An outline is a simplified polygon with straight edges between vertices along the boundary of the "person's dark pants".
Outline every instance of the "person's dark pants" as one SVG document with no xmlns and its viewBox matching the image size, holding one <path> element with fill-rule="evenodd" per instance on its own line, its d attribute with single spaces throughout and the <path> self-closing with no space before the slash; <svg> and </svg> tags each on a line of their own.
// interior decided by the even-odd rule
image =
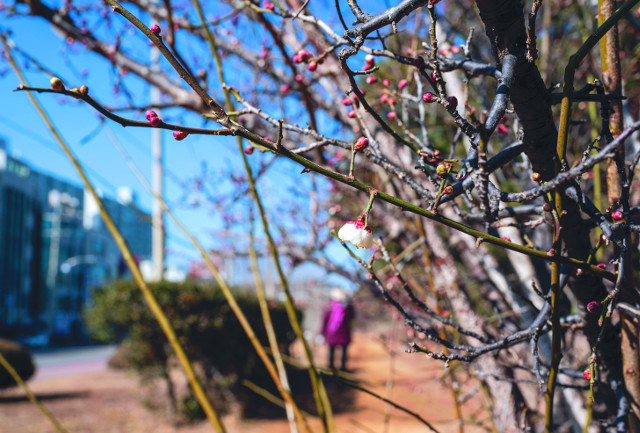
<svg viewBox="0 0 640 433">
<path fill-rule="evenodd" d="M 347 345 L 339 345 L 342 349 L 341 358 L 341 368 L 342 370 L 346 370 L 347 351 Z M 330 346 L 329 347 L 329 367 L 330 369 L 334 369 L 334 362 L 336 345 L 332 345 Z"/>
</svg>

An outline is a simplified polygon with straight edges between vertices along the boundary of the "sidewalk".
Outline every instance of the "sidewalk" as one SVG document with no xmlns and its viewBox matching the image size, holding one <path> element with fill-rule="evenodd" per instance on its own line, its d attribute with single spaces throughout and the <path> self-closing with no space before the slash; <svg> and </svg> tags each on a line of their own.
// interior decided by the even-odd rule
<svg viewBox="0 0 640 433">
<path fill-rule="evenodd" d="M 71 374 L 67 370 L 64 377 L 45 377 L 29 384 L 45 405 L 71 433 L 202 433 L 213 431 L 207 422 L 181 427 L 174 427 L 161 412 L 149 410 L 145 405 L 145 395 L 136 376 L 125 372 L 104 369 Z M 451 391 L 440 380 L 444 371 L 442 363 L 431 360 L 422 355 L 404 353 L 400 343 L 393 344 L 395 351 L 392 357 L 380 337 L 369 333 L 356 333 L 350 349 L 349 367 L 364 387 L 418 413 L 442 433 L 458 432 Z M 375 398 L 361 392 L 352 392 L 346 389 L 353 397 L 346 408 L 335 416 L 337 431 L 346 433 L 369 432 L 406 433 L 431 431 L 412 416 L 398 410 Z M 21 389 L 0 390 L 0 433 L 45 433 L 54 431 L 42 414 L 25 399 Z M 267 433 L 289 432 L 287 420 L 241 420 L 233 415 L 224 417 L 228 432 Z M 467 401 L 462 413 L 467 417 L 474 413 L 480 413 L 475 417 L 483 420 L 487 417 L 481 408 L 481 399 L 477 396 Z M 318 366 L 326 366 L 326 346 L 316 348 Z M 486 431 L 477 426 L 465 425 L 465 433 Z M 310 423 L 314 431 L 321 431 L 319 422 L 313 418 Z M 464 384 L 462 393 L 472 388 L 473 384 Z M 334 401 L 334 406 L 339 407 L 341 402 Z"/>
</svg>

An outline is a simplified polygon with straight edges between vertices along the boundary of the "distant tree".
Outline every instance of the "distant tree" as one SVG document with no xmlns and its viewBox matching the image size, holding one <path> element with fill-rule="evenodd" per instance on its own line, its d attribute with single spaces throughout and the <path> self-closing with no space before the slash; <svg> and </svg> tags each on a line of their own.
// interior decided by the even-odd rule
<svg viewBox="0 0 640 433">
<path fill-rule="evenodd" d="M 213 394 L 220 394 L 221 388 L 227 388 L 239 398 L 244 395 L 242 381 L 248 379 L 263 386 L 268 378 L 240 325 L 228 306 L 219 289 L 214 286 L 188 282 L 182 284 L 163 282 L 150 286 L 193 360 L 199 365 L 206 383 Z M 170 374 L 175 361 L 164 336 L 134 282 L 121 280 L 109 286 L 94 291 L 94 305 L 86 311 L 86 319 L 92 334 L 98 341 L 123 343 L 111 362 L 115 367 L 135 369 L 145 377 L 159 377 L 166 381 L 169 407 L 175 413 L 180 406 Z M 271 303 L 270 310 L 281 352 L 287 354 L 291 343 L 295 338 L 282 303 Z M 258 302 L 254 296 L 238 294 L 237 300 L 258 332 L 258 338 L 267 346 L 267 338 L 263 329 Z"/>
</svg>

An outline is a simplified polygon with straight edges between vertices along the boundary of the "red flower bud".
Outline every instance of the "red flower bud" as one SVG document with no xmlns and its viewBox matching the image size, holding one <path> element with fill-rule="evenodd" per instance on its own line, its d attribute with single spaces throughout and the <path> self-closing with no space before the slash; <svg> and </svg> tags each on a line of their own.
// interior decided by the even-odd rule
<svg viewBox="0 0 640 433">
<path fill-rule="evenodd" d="M 617 221 L 621 220 L 623 217 L 623 212 L 619 210 L 615 210 L 617 211 L 612 212 L 611 216 L 612 220 Z"/>
<path fill-rule="evenodd" d="M 158 117 L 151 117 L 149 120 L 150 123 L 152 127 L 156 127 L 159 126 L 161 121 L 160 120 Z"/>
<path fill-rule="evenodd" d="M 506 135 L 508 133 L 508 129 L 505 125 L 501 124 L 498 124 L 495 131 L 502 135 Z"/>
<path fill-rule="evenodd" d="M 264 0 L 262 4 L 262 8 L 272 11 L 274 11 L 275 7 L 275 5 L 271 2 L 267 0 Z"/>
<path fill-rule="evenodd" d="M 591 374 L 590 369 L 585 369 L 583 373 L 583 376 L 585 380 L 590 381 L 591 379 Z"/>
<path fill-rule="evenodd" d="M 350 110 L 347 115 L 350 118 L 354 118 L 356 117 L 356 113 L 355 110 Z"/>
<path fill-rule="evenodd" d="M 455 109 L 457 107 L 458 103 L 458 102 L 457 98 L 452 96 L 453 97 L 448 97 L 447 100 L 452 107 L 453 108 Z"/>
<path fill-rule="evenodd" d="M 387 118 L 391 120 L 395 119 L 396 117 L 396 113 L 394 112 L 391 112 L 387 113 Z"/>
<path fill-rule="evenodd" d="M 312 72 L 316 70 L 318 65 L 317 66 L 317 62 L 313 61 L 309 63 L 307 67 L 309 71 L 313 71 Z"/>
<path fill-rule="evenodd" d="M 432 103 L 437 101 L 437 96 L 432 93 L 428 92 L 423 95 L 423 101 L 428 103 Z"/>
<path fill-rule="evenodd" d="M 178 141 L 183 141 L 181 140 L 185 139 L 188 135 L 189 134 L 183 131 L 173 131 L 173 135 L 174 139 Z"/>
<path fill-rule="evenodd" d="M 401 90 L 407 86 L 407 80 L 403 79 L 399 81 L 398 85 L 398 89 Z"/>
<path fill-rule="evenodd" d="M 254 149 L 254 148 L 251 144 L 244 149 L 245 154 L 250 155 L 253 153 Z"/>
<path fill-rule="evenodd" d="M 345 106 L 349 106 L 353 104 L 352 100 L 350 98 L 346 97 L 344 99 L 343 97 L 342 104 Z"/>
<path fill-rule="evenodd" d="M 597 301 L 592 301 L 588 303 L 586 307 L 587 311 L 592 314 L 598 313 L 600 311 L 601 303 Z"/>
<path fill-rule="evenodd" d="M 367 138 L 363 136 L 362 136 L 357 139 L 355 144 L 354 145 L 354 150 L 357 151 L 361 151 L 365 149 L 368 146 L 369 142 Z"/>
<path fill-rule="evenodd" d="M 157 36 L 159 36 L 161 32 L 161 29 L 159 25 L 157 24 L 153 24 L 150 29 L 152 33 L 156 35 Z"/>
<path fill-rule="evenodd" d="M 145 118 L 149 121 L 150 121 L 152 117 L 158 117 L 158 116 L 155 111 L 151 110 L 149 110 L 145 112 Z"/>
</svg>

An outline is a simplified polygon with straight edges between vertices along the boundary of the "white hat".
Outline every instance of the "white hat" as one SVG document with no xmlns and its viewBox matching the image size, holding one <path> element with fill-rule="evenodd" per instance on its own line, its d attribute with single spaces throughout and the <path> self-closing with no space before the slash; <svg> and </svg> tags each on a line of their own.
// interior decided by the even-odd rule
<svg viewBox="0 0 640 433">
<path fill-rule="evenodd" d="M 340 301 L 344 301 L 346 299 L 346 295 L 344 291 L 342 289 L 338 288 L 334 288 L 331 292 L 331 296 L 330 294 L 332 300 Z"/>
</svg>

